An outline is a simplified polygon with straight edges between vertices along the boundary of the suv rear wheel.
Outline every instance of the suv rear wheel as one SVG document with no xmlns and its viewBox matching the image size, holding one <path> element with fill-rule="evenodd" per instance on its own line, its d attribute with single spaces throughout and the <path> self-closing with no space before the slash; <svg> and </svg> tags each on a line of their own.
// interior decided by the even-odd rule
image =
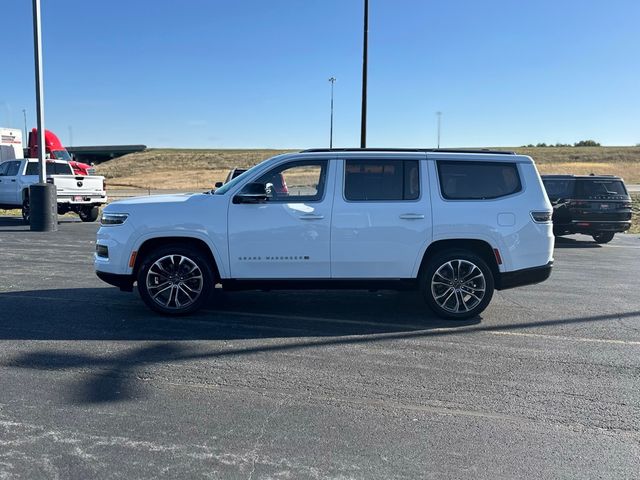
<svg viewBox="0 0 640 480">
<path fill-rule="evenodd" d="M 96 221 L 99 215 L 99 206 L 87 206 L 82 208 L 78 211 L 80 219 L 84 222 L 92 222 Z"/>
<path fill-rule="evenodd" d="M 191 313 L 202 307 L 208 299 L 214 287 L 214 275 L 205 255 L 198 250 L 177 244 L 164 246 L 151 251 L 143 260 L 137 275 L 138 289 L 143 300 L 149 308 L 157 312 L 168 315 L 181 315 Z"/>
<path fill-rule="evenodd" d="M 29 199 L 30 198 L 26 197 L 23 200 L 22 207 L 21 211 L 23 220 L 26 224 L 30 224 L 30 206 Z"/>
<path fill-rule="evenodd" d="M 471 252 L 463 250 L 449 250 L 436 255 L 433 259 L 429 260 L 420 280 L 420 289 L 430 307 L 437 315 L 445 318 L 461 320 L 476 316 L 486 308 L 492 297 L 494 289 L 494 280 L 492 272 L 485 261 L 479 256 Z"/>
<path fill-rule="evenodd" d="M 598 232 L 592 235 L 592 236 L 596 243 L 600 244 L 604 244 L 610 242 L 614 237 L 615 233 L 613 232 Z"/>
</svg>

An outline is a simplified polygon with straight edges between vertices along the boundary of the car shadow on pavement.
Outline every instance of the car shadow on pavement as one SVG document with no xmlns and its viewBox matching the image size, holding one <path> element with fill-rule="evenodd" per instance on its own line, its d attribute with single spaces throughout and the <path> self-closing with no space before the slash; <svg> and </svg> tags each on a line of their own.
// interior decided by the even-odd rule
<svg viewBox="0 0 640 480">
<path fill-rule="evenodd" d="M 584 240 L 577 240 L 573 238 L 560 237 L 556 237 L 555 242 L 555 248 L 593 248 L 598 249 L 603 247 L 588 237 L 584 237 Z"/>
<path fill-rule="evenodd" d="M 24 222 L 21 216 L 0 216 L 0 233 L 9 232 L 25 232 L 30 231 L 30 226 Z M 77 223 L 82 222 L 77 218 L 63 218 L 59 217 L 58 224 Z"/>
<path fill-rule="evenodd" d="M 416 294 L 408 292 L 238 292 L 229 294 L 215 293 L 211 303 L 204 311 L 190 317 L 166 318 L 149 312 L 134 295 L 127 296 L 109 288 L 0 292 L 0 340 L 53 340 L 66 342 L 52 345 L 45 349 L 18 354 L 0 364 L 5 367 L 45 370 L 71 371 L 74 376 L 63 395 L 66 401 L 76 405 L 139 400 L 147 395 L 141 371 L 163 364 L 234 358 L 264 353 L 273 353 L 409 339 L 468 334 L 481 331 L 508 331 L 554 325 L 603 321 L 640 315 L 636 312 L 499 325 L 482 325 L 479 318 L 461 322 L 443 321 L 431 315 Z M 87 343 L 79 343 L 75 351 L 71 350 L 68 340 L 126 340 L 139 342 L 132 346 L 119 344 L 98 355 L 87 351 Z"/>
</svg>

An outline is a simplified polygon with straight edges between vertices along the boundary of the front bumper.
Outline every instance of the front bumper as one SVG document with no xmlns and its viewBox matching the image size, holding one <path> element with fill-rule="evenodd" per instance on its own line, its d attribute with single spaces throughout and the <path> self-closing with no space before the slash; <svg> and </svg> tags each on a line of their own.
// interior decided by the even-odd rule
<svg viewBox="0 0 640 480">
<path fill-rule="evenodd" d="M 133 275 L 129 275 L 117 274 L 100 271 L 96 271 L 96 275 L 103 281 L 111 285 L 118 287 L 121 291 L 132 292 L 133 288 L 134 279 Z"/>
<path fill-rule="evenodd" d="M 501 290 L 513 288 L 521 286 L 539 283 L 548 279 L 551 273 L 553 261 L 551 261 L 545 265 L 508 272 L 501 272 L 496 280 L 496 289 Z"/>
</svg>

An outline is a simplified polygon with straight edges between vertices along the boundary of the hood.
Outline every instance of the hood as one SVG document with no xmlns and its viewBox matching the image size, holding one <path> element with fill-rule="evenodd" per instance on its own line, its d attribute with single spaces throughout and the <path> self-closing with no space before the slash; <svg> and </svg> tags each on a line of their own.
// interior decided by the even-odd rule
<svg viewBox="0 0 640 480">
<path fill-rule="evenodd" d="M 143 196 L 114 201 L 106 208 L 110 210 L 114 210 L 122 209 L 122 207 L 134 206 L 151 205 L 166 204 L 164 205 L 185 203 L 195 196 L 204 195 L 200 193 L 185 193 L 183 194 L 177 194 L 157 195 Z"/>
</svg>

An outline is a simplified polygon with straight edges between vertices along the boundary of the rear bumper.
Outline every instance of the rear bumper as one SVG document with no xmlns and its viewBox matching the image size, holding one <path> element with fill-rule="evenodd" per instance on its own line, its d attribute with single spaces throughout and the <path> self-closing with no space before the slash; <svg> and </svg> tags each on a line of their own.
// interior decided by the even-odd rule
<svg viewBox="0 0 640 480">
<path fill-rule="evenodd" d="M 132 292 L 133 288 L 134 279 L 132 275 L 127 275 L 117 274 L 100 271 L 96 271 L 96 275 L 103 281 L 111 285 L 118 287 L 121 291 Z"/>
<path fill-rule="evenodd" d="M 551 261 L 545 265 L 537 267 L 523 269 L 510 272 L 502 272 L 500 273 L 496 283 L 496 289 L 501 290 L 513 288 L 521 286 L 539 283 L 548 279 L 551 273 L 553 261 Z"/>
<path fill-rule="evenodd" d="M 554 224 L 554 232 L 565 234 L 566 233 L 580 233 L 590 235 L 599 232 L 624 232 L 630 229 L 631 225 L 631 221 L 595 221 L 582 220 L 578 221 L 572 221 L 571 223 L 561 224 Z"/>
</svg>

